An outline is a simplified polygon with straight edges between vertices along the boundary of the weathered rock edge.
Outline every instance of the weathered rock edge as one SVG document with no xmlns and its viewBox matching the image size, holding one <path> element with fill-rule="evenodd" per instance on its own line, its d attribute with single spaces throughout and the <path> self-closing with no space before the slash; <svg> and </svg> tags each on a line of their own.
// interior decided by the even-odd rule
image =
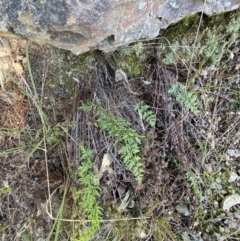
<svg viewBox="0 0 240 241">
<path fill-rule="evenodd" d="M 152 39 L 158 36 L 161 29 L 165 29 L 171 24 L 176 22 L 190 15 L 200 12 L 210 16 L 212 15 L 234 10 L 240 8 L 240 0 L 145 0 L 48 0 L 1 0 L 0 7 L 0 33 L 10 33 L 27 38 L 39 44 L 49 44 L 58 48 L 67 49 L 78 55 L 93 49 L 99 49 L 108 52 L 113 50 L 120 46 L 142 39 Z"/>
</svg>

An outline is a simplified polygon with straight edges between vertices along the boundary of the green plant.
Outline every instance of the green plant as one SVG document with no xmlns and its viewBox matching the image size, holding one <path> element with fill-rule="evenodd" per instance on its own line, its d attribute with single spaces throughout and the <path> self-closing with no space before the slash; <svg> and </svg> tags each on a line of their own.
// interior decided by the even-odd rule
<svg viewBox="0 0 240 241">
<path fill-rule="evenodd" d="M 186 172 L 186 176 L 189 182 L 191 187 L 192 187 L 195 194 L 196 195 L 200 198 L 201 201 L 203 199 L 203 195 L 201 190 L 200 187 L 201 180 L 200 180 L 199 176 L 192 172 L 188 172 L 187 174 Z"/>
<path fill-rule="evenodd" d="M 119 53 L 116 57 L 119 63 L 119 67 L 129 75 L 131 76 L 135 76 L 135 77 L 140 75 L 142 71 L 142 68 L 143 64 L 146 60 L 147 54 L 146 56 L 146 51 L 143 51 L 144 49 L 141 42 L 139 42 L 127 47 L 121 48 L 119 49 Z"/>
<path fill-rule="evenodd" d="M 11 188 L 9 187 L 1 187 L 0 190 L 0 194 L 7 194 L 11 193 Z"/>
<path fill-rule="evenodd" d="M 23 233 L 21 237 L 22 237 L 23 241 L 31 241 L 32 240 L 31 237 L 29 233 Z"/>
<path fill-rule="evenodd" d="M 194 93 L 187 90 L 186 86 L 183 85 L 179 83 L 174 83 L 168 91 L 168 93 L 173 95 L 176 99 L 176 101 L 180 103 L 183 106 L 195 114 L 196 114 L 198 105 L 199 104 L 198 99 L 198 98 Z"/>
<path fill-rule="evenodd" d="M 156 123 L 155 116 L 152 110 L 149 109 L 149 106 L 144 103 L 145 102 L 140 101 L 135 107 L 135 110 L 138 111 L 139 114 L 141 119 L 144 119 L 151 127 L 155 127 L 155 121 Z"/>
<path fill-rule="evenodd" d="M 138 183 L 142 183 L 143 174 L 144 170 L 143 169 L 143 165 L 140 154 L 140 148 L 142 140 L 147 138 L 145 137 L 147 136 L 139 135 L 134 129 L 130 128 L 130 123 L 122 118 L 117 118 L 112 114 L 107 111 L 101 106 L 98 104 L 94 105 L 91 101 L 79 108 L 85 111 L 89 111 L 95 106 L 96 108 L 97 123 L 102 131 L 107 131 L 109 137 L 115 137 L 114 146 L 119 145 L 118 153 L 121 157 L 128 170 L 132 172 L 136 179 Z"/>
<path fill-rule="evenodd" d="M 1 235 L 7 231 L 9 227 L 9 225 L 8 224 L 3 222 L 4 223 L 0 225 L 0 233 Z"/>
<path fill-rule="evenodd" d="M 153 219 L 154 227 L 155 225 L 155 230 L 154 237 L 158 239 L 156 240 L 166 240 L 177 241 L 177 240 L 169 224 L 168 223 L 167 219 L 164 219 L 163 217 L 160 217 Z"/>
<path fill-rule="evenodd" d="M 162 46 L 160 49 L 159 56 L 162 56 L 163 58 L 163 62 L 167 65 L 172 64 L 176 64 L 180 61 L 183 65 L 191 59 L 191 55 L 194 54 L 188 46 L 188 41 L 184 38 L 183 38 L 180 43 L 179 41 L 174 39 L 171 43 L 167 40 L 165 40 L 167 44 Z M 181 55 L 181 59 L 180 57 Z"/>
<path fill-rule="evenodd" d="M 210 30 L 211 29 L 207 29 L 202 40 L 197 43 L 197 46 L 199 50 L 198 53 L 201 57 L 202 59 L 200 63 L 200 68 L 204 66 L 207 61 L 213 66 L 217 65 L 220 61 L 226 48 L 225 47 L 227 41 L 225 39 L 223 43 L 221 39 L 215 32 L 214 29 Z"/>
<path fill-rule="evenodd" d="M 96 180 L 93 171 L 93 160 L 92 162 L 93 151 L 87 149 L 82 145 L 80 147 L 82 164 L 80 166 L 78 170 L 79 181 L 81 185 L 83 185 L 82 189 L 75 193 L 80 196 L 81 200 L 79 203 L 80 207 L 83 209 L 84 213 L 91 222 L 91 226 L 89 227 L 85 226 L 85 229 L 83 233 L 80 238 L 75 241 L 87 241 L 94 236 L 95 232 L 99 229 L 100 225 L 100 217 L 102 214 L 102 208 L 100 207 L 97 199 L 100 197 L 100 189 L 99 185 Z"/>
</svg>

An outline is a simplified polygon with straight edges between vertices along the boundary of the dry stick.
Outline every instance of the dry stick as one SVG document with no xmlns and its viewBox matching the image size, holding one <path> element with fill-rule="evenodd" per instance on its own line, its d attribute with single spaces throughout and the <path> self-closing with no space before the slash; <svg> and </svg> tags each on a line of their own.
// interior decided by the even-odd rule
<svg viewBox="0 0 240 241">
<path fill-rule="evenodd" d="M 46 141 L 46 137 L 45 134 L 43 139 L 44 141 L 44 150 L 45 164 L 46 168 L 47 184 L 48 192 L 48 196 L 51 195 L 50 190 L 49 174 L 48 163 L 47 150 Z M 50 212 L 52 215 L 52 204 L 50 199 Z M 44 127 L 43 130 L 45 129 Z"/>
<path fill-rule="evenodd" d="M 51 193 L 50 191 L 49 174 L 48 163 L 47 150 L 46 131 L 47 131 L 45 119 L 43 115 L 42 108 L 38 105 L 40 105 L 39 98 L 36 87 L 34 82 L 34 78 L 32 72 L 30 61 L 28 43 L 28 41 L 26 41 L 26 53 L 27 65 L 33 89 L 33 93 L 34 95 L 32 99 L 38 110 L 40 115 L 42 124 L 42 128 L 44 135 L 43 134 L 44 146 L 44 153 L 46 170 L 47 182 L 48 195 L 50 198 Z M 51 199 L 49 204 L 50 206 L 50 212 L 52 215 L 52 206 Z"/>
<path fill-rule="evenodd" d="M 210 149 L 207 153 L 207 146 L 208 142 L 210 144 L 214 142 L 208 139 L 210 139 L 210 136 L 207 135 L 205 148 L 204 151 L 201 163 L 203 167 L 203 165 L 205 160 L 209 154 L 210 152 L 211 154 L 212 149 L 215 148 L 215 143 L 213 148 L 212 146 L 212 144 Z M 208 129 L 208 134 L 210 130 L 212 132 L 214 133 L 214 117 L 218 116 L 217 115 L 217 104 L 219 98 L 218 94 L 215 102 L 216 104 L 215 104 L 212 116 L 212 120 L 213 120 L 210 124 L 209 128 Z M 219 89 L 219 93 L 220 92 L 221 86 L 221 84 L 218 89 Z M 221 83 L 222 85 L 222 82 Z"/>
</svg>

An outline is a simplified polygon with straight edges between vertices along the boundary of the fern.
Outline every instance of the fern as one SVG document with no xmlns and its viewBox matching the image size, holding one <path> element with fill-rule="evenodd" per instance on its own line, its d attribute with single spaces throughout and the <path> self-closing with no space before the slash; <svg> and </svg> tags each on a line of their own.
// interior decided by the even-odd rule
<svg viewBox="0 0 240 241">
<path fill-rule="evenodd" d="M 93 106 L 93 102 L 89 102 L 85 104 L 80 107 L 79 109 L 85 112 L 90 112 L 92 110 Z"/>
<path fill-rule="evenodd" d="M 114 137 L 115 139 L 114 145 L 120 146 L 118 152 L 124 163 L 127 169 L 132 172 L 138 183 L 142 183 L 143 174 L 144 170 L 143 169 L 143 164 L 140 155 L 140 147 L 143 139 L 147 138 L 146 137 L 138 134 L 134 129 L 130 128 L 130 123 L 122 118 L 117 118 L 112 114 L 108 112 L 102 107 L 98 103 L 96 106 L 97 123 L 101 130 L 107 132 L 109 137 Z M 81 108 L 83 110 L 87 109 L 84 104 Z M 89 107 L 89 102 L 85 105 Z"/>
<path fill-rule="evenodd" d="M 120 144 L 121 147 L 118 151 L 118 153 L 121 157 L 128 170 L 132 172 L 139 184 L 142 182 L 143 172 L 143 164 L 140 155 L 140 149 L 141 141 L 143 140 L 144 136 L 139 135 L 134 129 L 130 128 L 130 123 L 125 120 L 121 118 L 116 118 L 113 114 L 109 113 L 102 107 L 98 107 L 97 114 L 99 117 L 97 121 L 101 129 L 108 132 L 108 136 L 110 137 L 114 136 L 116 139 L 114 145 Z"/>
<path fill-rule="evenodd" d="M 144 104 L 142 101 L 140 102 L 135 106 L 135 110 L 138 111 L 139 114 L 141 118 L 143 118 L 151 127 L 155 127 L 155 121 L 156 123 L 155 116 L 152 110 L 150 110 L 148 105 Z"/>
<path fill-rule="evenodd" d="M 188 91 L 187 90 L 185 86 L 179 83 L 176 83 L 175 85 L 174 83 L 168 91 L 168 93 L 173 95 L 174 96 L 175 96 L 177 102 L 178 102 L 183 106 L 195 114 L 196 114 L 198 105 L 199 104 L 197 96 L 193 93 Z"/>
<path fill-rule="evenodd" d="M 83 185 L 83 189 L 76 192 L 76 194 L 81 196 L 81 200 L 79 204 L 83 210 L 88 219 L 91 220 L 91 226 L 89 227 L 85 227 L 85 231 L 81 237 L 74 241 L 87 241 L 94 236 L 95 232 L 99 229 L 100 225 L 100 217 L 102 214 L 102 209 L 99 205 L 97 200 L 100 196 L 100 188 L 95 179 L 95 177 L 93 171 L 93 164 L 92 160 L 93 152 L 92 150 L 87 150 L 84 146 L 80 146 L 81 155 L 82 163 L 78 170 L 80 171 L 78 173 L 79 177 L 79 182 Z"/>
</svg>

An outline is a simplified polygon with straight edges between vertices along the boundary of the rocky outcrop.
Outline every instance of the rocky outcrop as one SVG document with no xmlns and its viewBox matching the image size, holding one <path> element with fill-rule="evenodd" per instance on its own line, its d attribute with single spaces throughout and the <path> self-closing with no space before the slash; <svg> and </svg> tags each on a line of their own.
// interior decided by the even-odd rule
<svg viewBox="0 0 240 241">
<path fill-rule="evenodd" d="M 99 49 L 105 51 L 109 51 L 113 50 L 119 46 L 125 45 L 140 39 L 153 39 L 159 35 L 159 31 L 176 22 L 183 18 L 198 12 L 203 12 L 204 14 L 211 15 L 233 10 L 239 8 L 240 4 L 240 0 L 1 0 L 0 7 L 0 32 L 8 32 L 25 37 L 39 44 L 49 44 L 59 48 L 67 49 L 76 54 L 80 54 L 93 49 Z"/>
</svg>

